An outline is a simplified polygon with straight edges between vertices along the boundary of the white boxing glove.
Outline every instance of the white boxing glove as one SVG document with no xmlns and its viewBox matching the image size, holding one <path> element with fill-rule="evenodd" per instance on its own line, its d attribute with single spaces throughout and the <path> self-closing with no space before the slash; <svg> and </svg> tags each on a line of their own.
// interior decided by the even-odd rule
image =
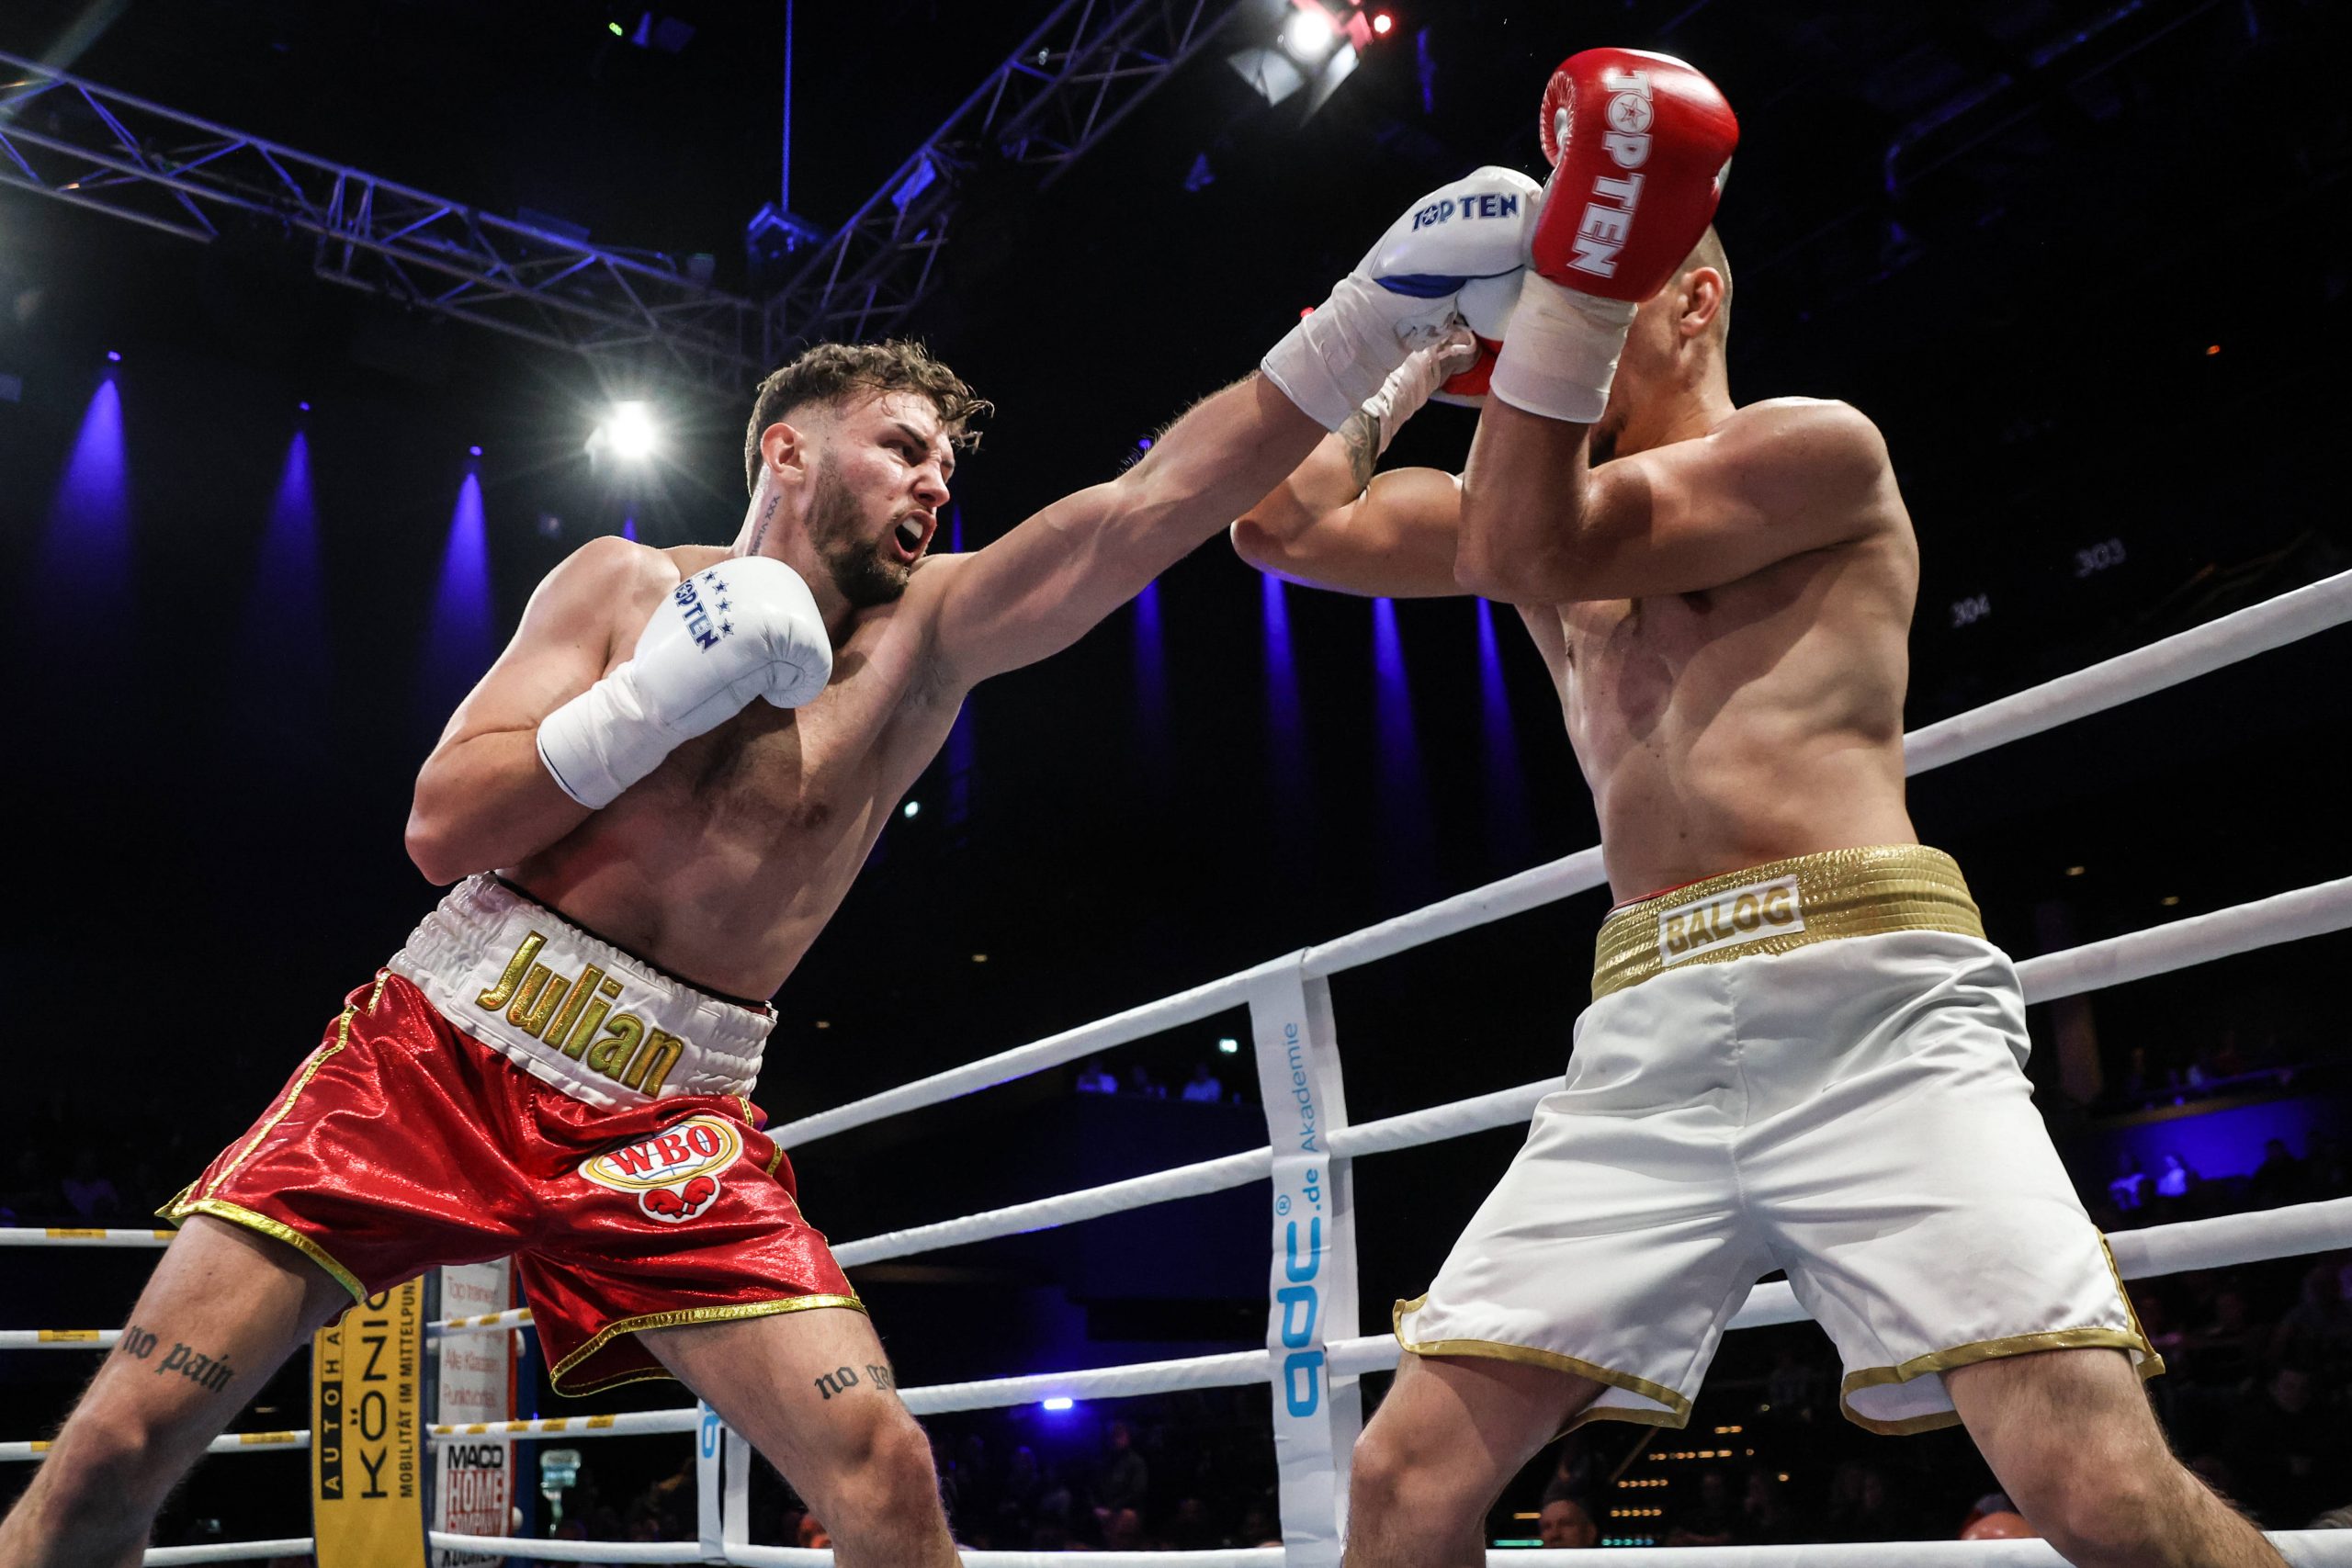
<svg viewBox="0 0 2352 1568">
<path fill-rule="evenodd" d="M 1518 172 L 1490 165 L 1431 192 L 1395 222 L 1325 301 L 1280 341 L 1261 362 L 1263 374 L 1300 409 L 1333 431 L 1374 394 L 1410 350 L 1440 341 L 1457 322 L 1458 295 L 1472 281 L 1514 275 L 1525 265 L 1540 186 Z"/>
<path fill-rule="evenodd" d="M 772 558 L 754 556 L 726 560 L 684 580 L 652 614 L 628 660 L 543 718 L 537 731 L 538 755 L 560 788 L 582 805 L 599 810 L 651 772 L 681 743 L 715 728 L 757 698 L 786 709 L 806 704 L 825 688 L 832 670 L 831 639 L 811 592 L 794 569 Z"/>
</svg>

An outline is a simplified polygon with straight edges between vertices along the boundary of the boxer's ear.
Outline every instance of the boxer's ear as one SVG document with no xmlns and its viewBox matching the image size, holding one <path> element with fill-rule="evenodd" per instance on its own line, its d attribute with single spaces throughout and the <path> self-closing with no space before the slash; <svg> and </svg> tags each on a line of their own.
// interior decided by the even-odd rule
<svg viewBox="0 0 2352 1568">
<path fill-rule="evenodd" d="M 806 476 L 814 454 L 807 426 L 779 420 L 763 431 L 759 442 L 763 469 L 772 479 L 785 482 L 796 482 Z"/>
</svg>

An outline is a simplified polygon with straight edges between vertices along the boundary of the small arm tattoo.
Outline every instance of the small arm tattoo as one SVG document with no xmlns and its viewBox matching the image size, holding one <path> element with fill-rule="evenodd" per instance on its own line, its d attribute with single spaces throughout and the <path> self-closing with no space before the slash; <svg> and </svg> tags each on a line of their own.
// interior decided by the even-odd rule
<svg viewBox="0 0 2352 1568">
<path fill-rule="evenodd" d="M 1360 496 L 1368 487 L 1374 475 L 1379 454 L 1379 423 L 1367 409 L 1359 409 L 1343 422 L 1337 433 L 1347 449 L 1355 492 Z"/>
</svg>

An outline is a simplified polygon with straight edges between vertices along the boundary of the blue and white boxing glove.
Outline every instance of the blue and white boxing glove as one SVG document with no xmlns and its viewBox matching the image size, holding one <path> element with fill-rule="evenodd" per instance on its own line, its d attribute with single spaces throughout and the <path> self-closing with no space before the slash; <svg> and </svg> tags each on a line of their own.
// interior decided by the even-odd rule
<svg viewBox="0 0 2352 1568">
<path fill-rule="evenodd" d="M 536 732 L 540 759 L 560 788 L 582 806 L 599 810 L 651 772 L 681 743 L 712 730 L 758 698 L 786 709 L 806 704 L 824 689 L 832 671 L 830 637 L 811 592 L 792 567 L 772 558 L 754 556 L 726 560 L 684 580 L 651 615 L 628 660 L 543 718 Z"/>
<path fill-rule="evenodd" d="M 1321 306 L 1306 317 L 1265 355 L 1261 370 L 1301 410 L 1333 431 L 1368 400 L 1412 350 L 1441 341 L 1458 322 L 1458 299 L 1464 288 L 1481 279 L 1513 279 L 1525 265 L 1541 186 L 1515 170 L 1488 166 L 1430 193 L 1394 223 Z"/>
</svg>

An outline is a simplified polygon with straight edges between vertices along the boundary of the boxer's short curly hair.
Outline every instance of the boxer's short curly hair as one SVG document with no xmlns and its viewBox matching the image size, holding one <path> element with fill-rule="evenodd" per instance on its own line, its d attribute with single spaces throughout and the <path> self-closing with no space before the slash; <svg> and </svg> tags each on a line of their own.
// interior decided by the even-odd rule
<svg viewBox="0 0 2352 1568">
<path fill-rule="evenodd" d="M 932 357 L 920 341 L 891 340 L 876 344 L 820 343 L 761 381 L 749 423 L 744 448 L 747 489 L 755 494 L 762 464 L 759 445 L 762 433 L 797 408 L 813 402 L 835 406 L 857 392 L 913 392 L 929 400 L 937 411 L 952 447 L 964 452 L 978 445 L 978 433 L 970 428 L 970 422 L 993 411 L 991 405 L 945 366 Z"/>
</svg>

